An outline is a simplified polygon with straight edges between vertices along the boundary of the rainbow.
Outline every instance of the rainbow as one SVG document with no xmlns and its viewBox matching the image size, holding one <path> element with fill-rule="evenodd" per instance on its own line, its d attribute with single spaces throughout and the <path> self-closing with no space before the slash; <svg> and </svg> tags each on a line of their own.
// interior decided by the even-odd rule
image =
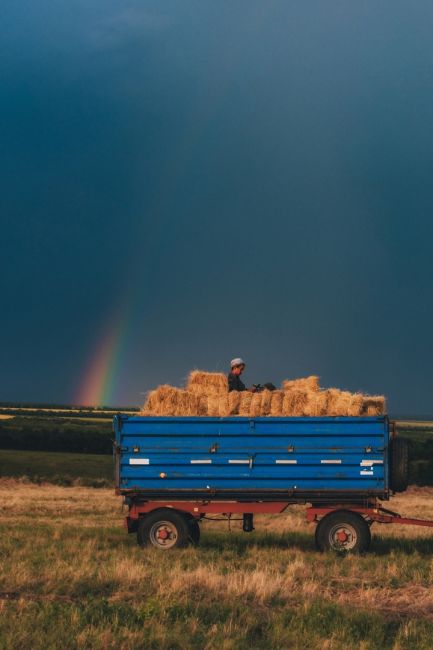
<svg viewBox="0 0 433 650">
<path fill-rule="evenodd" d="M 96 349 L 88 365 L 82 378 L 74 401 L 77 405 L 88 406 L 108 406 L 112 404 L 118 382 L 119 367 L 126 338 L 126 318 L 124 313 L 120 313 L 108 326 L 98 342 Z"/>
</svg>

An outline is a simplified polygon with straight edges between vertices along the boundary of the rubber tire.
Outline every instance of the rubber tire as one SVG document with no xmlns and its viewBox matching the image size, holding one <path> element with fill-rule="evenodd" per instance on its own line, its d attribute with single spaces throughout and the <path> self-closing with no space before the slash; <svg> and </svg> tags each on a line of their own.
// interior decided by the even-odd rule
<svg viewBox="0 0 433 650">
<path fill-rule="evenodd" d="M 200 538 L 200 528 L 199 524 L 197 520 L 193 518 L 190 518 L 188 523 L 189 525 L 189 540 L 191 544 L 195 546 L 199 544 Z"/>
<path fill-rule="evenodd" d="M 165 508 L 151 512 L 140 520 L 138 528 L 137 537 L 138 544 L 143 547 L 152 546 L 161 550 L 171 550 L 177 548 L 182 548 L 187 546 L 190 540 L 191 533 L 188 519 L 184 514 Z M 151 533 L 152 529 L 159 522 L 167 522 L 175 529 L 177 536 L 175 543 L 171 546 L 167 547 L 157 545 L 153 542 Z"/>
<path fill-rule="evenodd" d="M 408 447 L 407 439 L 398 437 L 391 438 L 390 445 L 390 488 L 395 492 L 404 492 L 408 486 L 408 472 L 409 468 Z"/>
<path fill-rule="evenodd" d="M 317 548 L 321 551 L 326 551 L 331 550 L 339 552 L 362 553 L 368 550 L 371 542 L 371 534 L 369 525 L 361 515 L 350 511 L 339 510 L 331 513 L 323 517 L 319 522 L 316 528 L 315 539 Z M 345 525 L 350 526 L 356 535 L 353 547 L 347 549 L 342 546 L 337 546 L 332 543 L 331 534 L 333 529 L 339 525 Z"/>
</svg>

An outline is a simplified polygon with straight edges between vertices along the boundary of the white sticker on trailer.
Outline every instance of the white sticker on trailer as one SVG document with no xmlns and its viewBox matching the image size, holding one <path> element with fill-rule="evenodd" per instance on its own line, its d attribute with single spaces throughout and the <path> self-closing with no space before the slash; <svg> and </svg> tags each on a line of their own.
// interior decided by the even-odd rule
<svg viewBox="0 0 433 650">
<path fill-rule="evenodd" d="M 250 464 L 250 462 L 251 461 L 247 460 L 229 459 L 228 462 L 230 464 Z"/>
<path fill-rule="evenodd" d="M 193 459 L 189 462 L 192 464 L 211 464 L 213 460 L 209 459 Z"/>
<path fill-rule="evenodd" d="M 360 475 L 372 475 L 374 474 L 373 470 L 361 470 L 360 473 Z"/>
<path fill-rule="evenodd" d="M 149 459 L 147 458 L 130 458 L 129 463 L 131 465 L 149 465 Z"/>
<path fill-rule="evenodd" d="M 298 461 L 294 459 L 278 459 L 274 461 L 277 464 L 297 464 Z"/>
<path fill-rule="evenodd" d="M 361 467 L 362 466 L 371 466 L 375 464 L 383 464 L 383 460 L 367 460 L 365 459 L 360 462 Z"/>
<path fill-rule="evenodd" d="M 325 460 L 321 460 L 321 464 L 341 464 L 342 462 L 342 460 L 340 459 L 323 459 Z"/>
</svg>

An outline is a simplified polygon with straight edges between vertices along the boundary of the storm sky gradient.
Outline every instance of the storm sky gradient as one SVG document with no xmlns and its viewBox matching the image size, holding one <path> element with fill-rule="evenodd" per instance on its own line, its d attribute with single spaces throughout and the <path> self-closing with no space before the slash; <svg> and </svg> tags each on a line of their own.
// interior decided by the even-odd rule
<svg viewBox="0 0 433 650">
<path fill-rule="evenodd" d="M 146 391 L 160 383 L 180 384 L 192 367 L 225 371 L 232 356 L 247 359 L 246 382 L 280 382 L 283 378 L 319 374 L 322 385 L 387 394 L 391 413 L 433 414 L 433 181 L 433 4 L 426 0 L 410 3 L 399 0 L 377 2 L 236 0 L 218 2 L 98 0 L 58 1 L 15 0 L 0 7 L 1 268 L 0 401 L 73 403 L 91 357 L 114 319 L 124 314 L 112 400 L 115 405 L 138 405 Z"/>
</svg>

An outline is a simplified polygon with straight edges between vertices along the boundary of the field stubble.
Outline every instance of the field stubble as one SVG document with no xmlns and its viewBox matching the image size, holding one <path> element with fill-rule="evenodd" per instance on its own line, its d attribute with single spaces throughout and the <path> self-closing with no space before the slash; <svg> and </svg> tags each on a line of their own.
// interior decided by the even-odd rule
<svg viewBox="0 0 433 650">
<path fill-rule="evenodd" d="M 203 522 L 201 546 L 166 553 L 153 549 L 140 549 L 121 527 L 121 501 L 111 490 L 34 484 L 12 480 L 0 481 L 1 566 L 0 605 L 0 647 L 8 648 L 86 648 L 306 648 L 390 648 L 394 650 L 433 647 L 433 532 L 426 528 L 374 525 L 371 552 L 363 557 L 320 554 L 314 550 L 314 527 L 305 523 L 303 507 L 292 507 L 287 515 L 256 517 L 256 532 L 248 536 L 241 532 L 239 522 L 234 523 L 230 534 L 224 522 Z M 433 489 L 412 489 L 392 501 L 392 508 L 408 515 L 433 518 Z"/>
</svg>

